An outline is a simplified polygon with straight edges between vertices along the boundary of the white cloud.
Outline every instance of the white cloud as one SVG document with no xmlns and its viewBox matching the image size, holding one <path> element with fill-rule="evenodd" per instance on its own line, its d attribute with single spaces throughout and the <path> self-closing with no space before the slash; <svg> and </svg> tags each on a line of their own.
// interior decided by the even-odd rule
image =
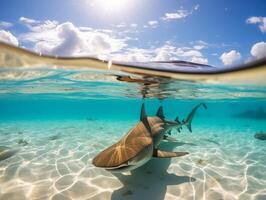
<svg viewBox="0 0 266 200">
<path fill-rule="evenodd" d="M 119 28 L 125 28 L 127 25 L 124 23 L 119 23 L 121 24 L 117 24 L 116 27 Z"/>
<path fill-rule="evenodd" d="M 200 6 L 199 4 L 198 4 L 194 6 L 194 10 L 198 10 Z"/>
<path fill-rule="evenodd" d="M 36 32 L 47 31 L 47 30 L 55 28 L 58 24 L 58 22 L 54 20 L 51 21 L 51 20 L 40 21 L 24 17 L 20 17 L 19 20 L 22 24 L 26 25 L 29 29 Z"/>
<path fill-rule="evenodd" d="M 156 26 L 157 28 L 158 22 L 159 21 L 153 20 L 149 21 L 148 20 L 148 24 L 153 27 L 155 28 Z"/>
<path fill-rule="evenodd" d="M 200 50 L 206 47 L 202 45 L 196 45 L 192 47 L 196 50 Z"/>
<path fill-rule="evenodd" d="M 123 51 L 123 53 L 120 53 L 112 54 L 112 59 L 118 61 L 138 62 L 148 62 L 152 60 L 153 56 L 152 51 L 150 49 L 134 48 L 128 48 Z"/>
<path fill-rule="evenodd" d="M 156 56 L 154 60 L 157 61 L 164 61 L 171 60 L 171 54 L 169 52 L 162 50 L 163 51 L 159 51 Z"/>
<path fill-rule="evenodd" d="M 31 31 L 21 35 L 20 38 L 23 42 L 33 43 L 34 47 L 32 48 L 36 51 L 45 54 L 50 54 L 60 56 L 99 56 L 103 54 L 106 55 L 119 51 L 128 44 L 125 43 L 126 39 L 119 39 L 114 36 L 111 36 L 112 31 L 102 30 L 95 30 L 90 28 L 84 27 L 79 28 L 75 26 L 70 22 L 66 22 L 61 24 L 55 21 L 51 21 L 47 20 L 49 21 L 39 22 L 29 27 Z"/>
<path fill-rule="evenodd" d="M 249 24 L 258 24 L 259 26 L 259 28 L 262 33 L 266 33 L 266 17 L 260 17 L 254 16 L 249 18 L 245 21 Z"/>
<path fill-rule="evenodd" d="M 164 15 L 163 20 L 168 20 L 179 19 L 184 18 L 191 14 L 191 12 L 188 12 L 190 11 L 180 9 L 173 13 L 165 13 L 165 17 Z"/>
<path fill-rule="evenodd" d="M 0 41 L 4 41 L 3 42 L 17 46 L 18 46 L 19 43 L 17 39 L 13 34 L 8 31 L 2 30 L 0 30 Z"/>
<path fill-rule="evenodd" d="M 89 27 L 78 27 L 80 31 L 93 31 L 93 28 Z"/>
<path fill-rule="evenodd" d="M 12 23 L 4 21 L 0 21 L 0 28 L 4 29 L 12 27 L 14 25 Z"/>
<path fill-rule="evenodd" d="M 196 50 L 189 50 L 185 51 L 181 49 L 180 48 L 181 53 L 180 51 L 181 54 L 179 54 L 183 57 L 202 57 L 202 53 L 200 51 Z"/>
<path fill-rule="evenodd" d="M 203 64 L 208 64 L 208 59 L 207 58 L 199 57 L 192 57 L 191 60 L 191 62 Z"/>
<path fill-rule="evenodd" d="M 33 19 L 27 18 L 22 16 L 22 17 L 19 18 L 19 21 L 24 24 L 26 25 L 30 25 L 35 24 L 40 22 L 38 21 Z"/>
<path fill-rule="evenodd" d="M 168 42 L 166 42 L 163 46 L 153 49 L 155 48 L 145 49 L 132 49 L 124 54 L 128 55 L 125 60 L 130 61 L 160 61 L 179 60 L 183 60 L 200 63 L 204 64 L 208 64 L 208 59 L 204 57 L 200 51 L 197 51 L 189 47 L 182 47 L 178 48 L 172 45 Z M 120 55 L 121 59 L 122 55 Z"/>
<path fill-rule="evenodd" d="M 33 31 L 38 32 L 45 31 L 56 28 L 56 27 L 58 24 L 58 22 L 53 20 L 54 21 L 47 20 L 41 23 L 42 22 L 40 22 L 34 25 L 35 26 L 31 25 L 29 28 Z"/>
<path fill-rule="evenodd" d="M 252 24 L 260 23 L 261 21 L 261 17 L 256 17 L 255 16 L 248 18 L 246 21 L 247 23 Z"/>
<path fill-rule="evenodd" d="M 178 48 L 172 45 L 168 42 L 165 43 L 165 44 L 160 47 L 156 48 L 150 48 L 146 49 L 138 48 L 128 48 L 124 50 L 120 53 L 114 54 L 112 54 L 112 58 L 113 60 L 124 61 L 129 61 L 134 62 L 138 61 L 140 62 L 161 61 L 178 60 L 182 60 L 204 64 L 208 64 L 208 59 L 203 56 L 200 52 L 195 51 L 191 48 L 187 47 L 182 47 Z"/>
<path fill-rule="evenodd" d="M 141 62 L 154 61 L 183 60 L 207 64 L 208 60 L 203 55 L 200 50 L 205 47 L 206 43 L 202 41 L 197 41 L 189 45 L 192 47 L 177 47 L 168 42 L 160 47 L 143 48 L 131 47 L 127 47 L 127 42 L 134 39 L 130 37 L 127 37 L 123 34 L 118 33 L 109 30 L 95 29 L 88 27 L 77 27 L 70 22 L 66 22 L 60 24 L 56 21 L 49 21 L 49 20 L 41 22 L 35 20 L 34 24 L 25 26 L 29 27 L 29 31 L 23 34 L 21 34 L 19 38 L 22 42 L 27 43 L 28 46 L 32 45 L 32 49 L 40 53 L 61 56 L 95 56 L 109 58 L 113 60 L 126 61 L 143 61 Z M 149 22 L 149 26 L 156 25 L 157 21 Z M 195 47 L 196 44 L 199 47 Z"/>
<path fill-rule="evenodd" d="M 199 9 L 199 4 L 198 4 L 196 5 L 195 5 L 191 11 L 183 9 L 180 9 L 175 12 L 167 13 L 165 13 L 165 16 L 161 18 L 164 20 L 176 20 L 184 18 L 190 15 L 195 11 Z"/>
<path fill-rule="evenodd" d="M 179 59 L 193 62 L 204 64 L 208 64 L 208 59 L 204 57 L 202 53 L 198 50 L 195 50 L 193 46 L 193 48 L 184 47 L 182 48 L 178 48 L 176 52 L 177 56 L 179 56 Z"/>
<path fill-rule="evenodd" d="M 210 45 L 204 41 L 200 40 L 199 40 L 195 42 L 191 42 L 190 44 L 194 45 L 193 48 L 193 49 L 197 50 L 201 50 L 208 47 Z"/>
<path fill-rule="evenodd" d="M 258 59 L 260 59 L 266 57 L 266 42 L 259 42 L 255 44 L 252 47 L 250 52 L 252 56 L 253 56 Z"/>
<path fill-rule="evenodd" d="M 129 25 L 133 28 L 135 28 L 139 25 L 135 23 L 133 23 Z"/>
<path fill-rule="evenodd" d="M 175 53 L 176 51 L 176 47 L 173 46 L 169 44 L 166 44 L 161 47 L 155 49 L 155 55 L 156 53 L 154 60 L 157 61 L 161 61 L 174 60 L 178 59 L 175 55 L 174 51 Z"/>
<path fill-rule="evenodd" d="M 80 38 L 78 34 L 78 28 L 74 27 L 72 23 L 66 22 L 56 27 L 57 35 L 58 38 L 61 38 L 61 40 L 58 44 L 49 46 L 49 43 L 46 43 L 42 41 L 39 43 L 37 43 L 35 47 L 37 51 L 47 54 L 51 54 L 60 56 L 73 55 L 75 55 L 73 54 L 79 50 L 77 49 L 81 47 L 81 42 Z"/>
<path fill-rule="evenodd" d="M 224 52 L 220 57 L 220 58 L 224 64 L 224 65 L 228 66 L 226 65 L 230 65 L 236 62 L 241 58 L 241 54 L 235 50 L 231 50 L 230 52 Z"/>
</svg>

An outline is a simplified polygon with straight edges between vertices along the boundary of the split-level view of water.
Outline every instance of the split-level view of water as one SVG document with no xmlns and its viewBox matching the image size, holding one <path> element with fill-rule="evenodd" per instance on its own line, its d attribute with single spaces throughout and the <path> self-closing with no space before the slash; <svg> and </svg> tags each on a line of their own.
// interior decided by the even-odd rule
<svg viewBox="0 0 266 200">
<path fill-rule="evenodd" d="M 42 67 L 29 69 L 3 67 L 0 72 L 0 199 L 6 200 L 13 199 L 110 199 L 114 200 L 121 199 L 205 199 L 216 200 L 251 199 L 262 200 L 266 198 L 266 143 L 265 139 L 266 123 L 266 92 L 264 87 L 248 85 L 244 86 L 215 84 L 207 84 L 161 78 L 150 78 L 148 82 L 142 81 L 120 81 L 129 79 L 128 74 L 115 74 L 111 71 L 105 71 L 54 69 Z M 184 151 L 190 154 L 181 157 L 169 158 L 153 158 L 144 165 L 128 173 L 112 173 L 104 169 L 95 167 L 92 163 L 93 158 L 104 149 L 115 143 L 131 129 L 140 119 L 141 103 L 145 103 L 147 116 L 154 116 L 159 106 L 163 105 L 165 118 L 172 121 L 178 116 L 180 120 L 185 119 L 193 107 L 204 102 L 208 109 L 199 108 L 192 122 L 192 133 L 184 126 L 180 132 L 173 129 L 170 136 L 176 140 L 171 141 L 163 140 L 159 147 L 164 150 L 171 151 Z M 135 79 L 140 78 L 136 74 Z"/>
</svg>

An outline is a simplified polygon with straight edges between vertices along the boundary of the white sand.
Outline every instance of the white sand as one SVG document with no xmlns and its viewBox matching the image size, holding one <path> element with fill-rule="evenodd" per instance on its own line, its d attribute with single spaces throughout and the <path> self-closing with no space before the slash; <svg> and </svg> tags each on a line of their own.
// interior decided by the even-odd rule
<svg viewBox="0 0 266 200">
<path fill-rule="evenodd" d="M 101 169 L 92 166 L 91 161 L 96 154 L 119 139 L 135 122 L 131 122 L 85 121 L 60 121 L 56 122 L 30 121 L 0 123 L 0 146 L 6 146 L 20 150 L 17 154 L 0 162 L 0 200 L 45 199 L 61 200 L 74 199 L 100 199 L 109 200 L 132 199 L 136 200 L 145 199 L 160 200 L 185 199 L 198 200 L 202 199 L 217 200 L 251 199 L 262 200 L 266 199 L 266 142 L 257 140 L 253 138 L 255 127 L 262 126 L 263 122 L 248 127 L 245 121 L 239 122 L 238 126 L 243 128 L 234 128 L 220 124 L 212 127 L 205 125 L 195 126 L 193 134 L 186 132 L 172 135 L 178 139 L 179 143 L 163 143 L 161 148 L 171 150 L 191 152 L 188 156 L 171 159 L 153 159 L 147 164 L 136 170 L 132 171 L 131 175 L 113 174 Z M 19 139 L 27 140 L 28 145 L 18 144 Z M 59 136 L 51 140 L 50 136 Z"/>
</svg>

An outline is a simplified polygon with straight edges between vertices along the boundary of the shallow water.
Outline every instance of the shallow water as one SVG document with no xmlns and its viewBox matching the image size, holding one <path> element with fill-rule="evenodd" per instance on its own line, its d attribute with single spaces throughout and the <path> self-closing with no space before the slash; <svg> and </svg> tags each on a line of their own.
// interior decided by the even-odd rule
<svg viewBox="0 0 266 200">
<path fill-rule="evenodd" d="M 208 199 L 212 200 L 229 199 L 266 199 L 266 141 L 255 139 L 254 134 L 261 131 L 266 131 L 266 91 L 264 86 L 242 86 L 218 85 L 160 78 L 145 77 L 145 82 L 140 81 L 131 83 L 116 80 L 118 75 L 129 76 L 124 73 L 79 70 L 41 68 L 27 69 L 15 69 L 2 68 L 0 72 L 1 81 L 0 88 L 0 145 L 17 151 L 14 155 L 0 161 L 0 199 L 110 199 L 114 200 L 123 199 L 151 199 L 155 200 L 168 199 Z M 160 148 L 173 151 L 186 151 L 190 154 L 183 157 L 168 159 L 162 159 L 154 158 L 144 165 L 128 174 L 114 174 L 93 166 L 91 161 L 100 151 L 119 140 L 131 128 L 139 121 L 140 106 L 144 101 L 148 115 L 154 115 L 159 105 L 163 105 L 167 119 L 174 119 L 178 115 L 180 119 L 185 118 L 192 108 L 200 102 L 206 103 L 208 110 L 199 109 L 192 123 L 192 134 L 184 127 L 181 133 L 173 131 L 172 136 L 176 138 L 177 142 L 162 142 Z M 129 75 L 137 80 L 140 75 Z"/>
</svg>

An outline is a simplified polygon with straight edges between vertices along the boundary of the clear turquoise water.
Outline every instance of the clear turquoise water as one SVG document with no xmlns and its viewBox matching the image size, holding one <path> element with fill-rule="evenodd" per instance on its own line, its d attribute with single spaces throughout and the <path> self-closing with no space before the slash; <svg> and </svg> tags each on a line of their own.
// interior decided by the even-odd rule
<svg viewBox="0 0 266 200">
<path fill-rule="evenodd" d="M 12 70 L 2 69 L 0 73 L 0 146 L 4 146 L 17 151 L 13 156 L 0 161 L 0 199 L 144 199 L 208 199 L 212 200 L 225 199 L 266 199 L 266 141 L 255 139 L 254 134 L 260 131 L 266 131 L 266 118 L 246 117 L 237 117 L 234 115 L 250 110 L 256 110 L 263 107 L 266 112 L 266 91 L 264 86 L 244 86 L 216 85 L 161 79 L 160 84 L 146 85 L 139 83 L 128 83 L 115 81 L 115 77 L 112 72 L 82 71 L 37 69 L 31 70 Z M 143 166 L 133 171 L 129 174 L 112 174 L 102 169 L 96 168 L 91 164 L 92 158 L 102 150 L 117 141 L 138 121 L 141 103 L 145 102 L 148 115 L 154 115 L 159 105 L 163 105 L 166 117 L 173 120 L 177 115 L 182 119 L 187 116 L 193 106 L 201 102 L 206 103 L 208 110 L 199 109 L 192 124 L 193 132 L 191 133 L 185 128 L 179 133 L 173 132 L 172 136 L 176 138 L 178 142 L 174 143 L 163 142 L 160 147 L 164 149 L 190 152 L 188 156 L 170 159 L 153 159 Z M 142 100 L 143 94 L 149 98 Z"/>
</svg>

